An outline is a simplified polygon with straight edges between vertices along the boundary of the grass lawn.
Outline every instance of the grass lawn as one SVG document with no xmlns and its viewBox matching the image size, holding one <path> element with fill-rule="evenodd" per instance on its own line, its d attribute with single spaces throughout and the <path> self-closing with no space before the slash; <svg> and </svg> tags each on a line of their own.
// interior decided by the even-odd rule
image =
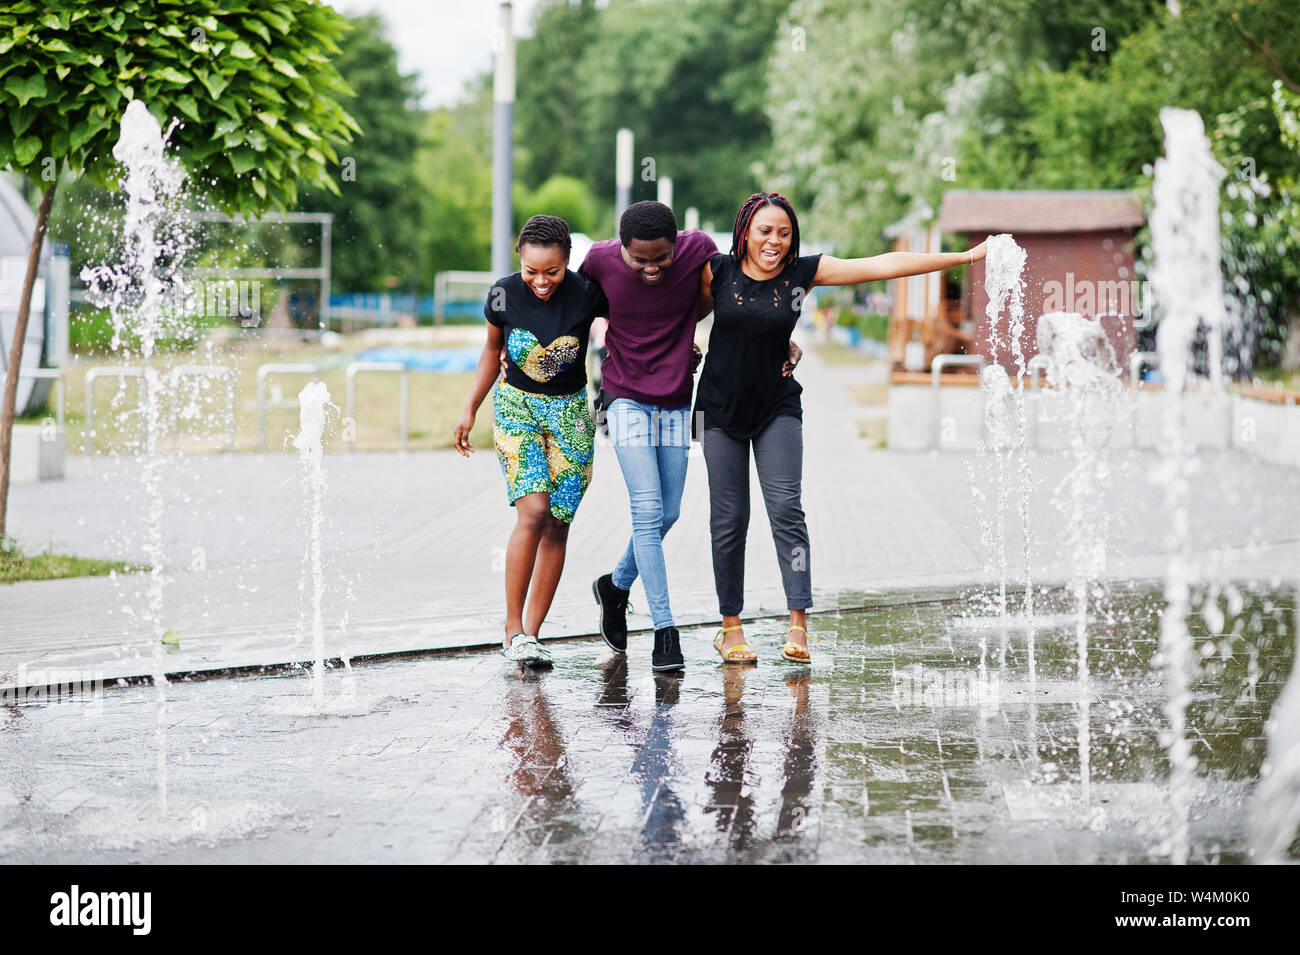
<svg viewBox="0 0 1300 955">
<path fill-rule="evenodd" d="M 889 387 L 887 383 L 850 386 L 847 390 L 857 404 L 877 408 L 885 407 L 888 403 Z M 884 415 L 858 419 L 857 428 L 859 437 L 865 440 L 873 447 L 882 448 L 886 446 L 888 422 L 886 417 Z"/>
<path fill-rule="evenodd" d="M 888 422 L 886 418 L 874 418 L 858 419 L 858 433 L 860 438 L 867 440 L 872 447 L 881 448 L 886 447 L 887 442 Z"/>
<path fill-rule="evenodd" d="M 880 361 L 880 359 L 857 349 L 845 345 L 833 340 L 813 342 L 809 347 L 815 350 L 819 358 L 831 365 L 839 365 L 870 364 Z"/>
<path fill-rule="evenodd" d="M 338 410 L 329 416 L 324 441 L 328 451 L 346 451 L 342 419 L 346 404 L 346 366 L 362 348 L 359 335 L 333 351 L 313 344 L 237 341 L 158 356 L 154 363 L 162 376 L 178 365 L 224 365 L 236 370 L 234 450 L 254 452 L 258 448 L 257 367 L 270 362 L 315 362 Z M 223 452 L 230 404 L 224 380 L 183 378 L 175 398 L 165 391 L 162 404 L 160 450 L 170 451 L 176 434 L 180 451 L 191 452 Z M 453 431 L 472 385 L 473 373 L 440 374 L 409 372 L 410 414 L 409 450 L 451 448 Z M 138 409 L 144 384 L 140 378 L 98 378 L 94 411 L 96 452 L 135 453 L 140 447 L 142 427 Z M 361 374 L 356 380 L 355 434 L 357 451 L 394 450 L 399 448 L 400 377 L 396 374 Z M 289 438 L 299 430 L 297 394 L 312 376 L 304 373 L 278 373 L 268 376 L 267 451 L 293 451 Z M 82 356 L 65 364 L 67 448 L 70 454 L 85 453 L 85 376 L 90 367 L 138 365 L 138 361 L 112 356 Z M 491 448 L 492 410 L 490 395 L 480 409 L 471 438 L 475 446 Z M 468 332 L 464 341 L 450 341 L 438 347 L 459 348 L 475 344 Z M 174 411 L 178 427 L 170 427 Z"/>
<path fill-rule="evenodd" d="M 1279 381 L 1284 389 L 1290 391 L 1300 390 L 1300 371 L 1276 369 L 1269 369 L 1260 372 L 1258 376 L 1266 387 L 1274 387 Z"/>
<path fill-rule="evenodd" d="M 856 402 L 863 405 L 888 405 L 889 385 L 885 383 L 872 385 L 852 386 L 848 390 Z"/>
<path fill-rule="evenodd" d="M 2 539 L 0 543 L 0 584 L 10 584 L 20 581 L 44 580 L 86 576 L 100 576 L 115 572 L 130 572 L 142 569 L 123 562 L 83 558 L 46 552 L 35 555 L 25 555 L 11 539 Z"/>
</svg>

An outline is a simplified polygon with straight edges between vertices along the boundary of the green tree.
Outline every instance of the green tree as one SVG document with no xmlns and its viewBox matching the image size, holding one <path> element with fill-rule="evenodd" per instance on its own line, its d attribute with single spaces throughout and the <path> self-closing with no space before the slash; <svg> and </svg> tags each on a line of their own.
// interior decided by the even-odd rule
<svg viewBox="0 0 1300 955">
<path fill-rule="evenodd" d="M 1115 189 L 1132 188 L 1147 164 L 1162 151 L 1159 109 L 1171 102 L 1172 94 L 1163 72 L 1120 52 L 1103 73 L 1078 64 L 1062 72 L 1039 66 L 1027 69 L 1019 76 L 1015 110 L 966 127 L 956 149 L 964 184 L 972 188 Z"/>
<path fill-rule="evenodd" d="M 111 185 L 119 174 L 111 154 L 120 117 L 130 101 L 140 98 L 163 123 L 175 116 L 184 122 L 171 136 L 178 156 L 220 209 L 253 214 L 294 206 L 299 181 L 313 182 L 337 193 L 326 165 L 339 159 L 334 148 L 360 129 L 337 100 L 350 91 L 328 59 L 347 25 L 330 7 L 304 0 L 278 0 L 274 3 L 177 0 L 157 5 L 131 0 L 86 5 L 78 0 L 19 0 L 0 11 L 0 165 L 22 173 L 42 188 L 0 413 L 0 536 L 4 533 L 18 371 L 34 282 L 60 170 L 82 171 L 99 184 Z"/>
<path fill-rule="evenodd" d="M 467 101 L 453 108 L 442 108 L 430 112 L 426 120 L 424 139 L 417 156 L 415 175 L 422 204 L 421 291 L 432 292 L 437 271 L 458 270 L 486 271 L 490 266 L 491 253 L 492 161 L 492 87 L 481 80 L 469 85 Z"/>
<path fill-rule="evenodd" d="M 697 206 L 703 218 L 729 222 L 740 202 L 761 184 L 754 165 L 766 155 L 770 141 L 769 122 L 763 110 L 768 51 L 778 38 L 777 23 L 789 0 L 672 0 L 651 4 L 612 1 L 602 10 L 589 0 L 575 6 L 564 0 L 556 0 L 540 9 L 532 37 L 519 42 L 518 142 L 521 146 L 523 179 L 533 189 L 556 174 L 581 178 L 603 210 L 613 203 L 616 130 L 627 125 L 637 140 L 633 200 L 655 198 L 659 176 L 673 178 L 675 207 Z"/>
<path fill-rule="evenodd" d="M 555 174 L 583 175 L 587 170 L 581 110 L 584 73 L 576 68 L 586 50 L 595 40 L 598 14 L 594 0 L 582 0 L 577 4 L 562 2 L 545 3 L 537 12 L 531 36 L 517 43 L 517 177 L 527 185 L 536 187 Z"/>
<path fill-rule="evenodd" d="M 934 206 L 947 188 L 980 185 L 973 173 L 990 170 L 1013 184 L 1024 172 L 1027 160 L 1016 137 L 1025 108 L 1021 77 L 1039 70 L 1062 71 L 1075 61 L 1093 69 L 1103 64 L 1124 37 L 1147 22 L 1154 5 L 1146 0 L 1087 0 L 1067 5 L 1048 0 L 958 0 L 941 4 L 917 0 L 796 0 L 789 8 L 779 33 L 803 41 L 777 43 L 769 63 L 766 103 L 773 130 L 773 147 L 762 171 L 767 183 L 790 194 L 809 215 L 810 232 L 826 239 L 845 255 L 879 249 L 880 230 L 921 202 Z M 1005 146 L 977 168 L 962 147 L 974 134 Z"/>
<path fill-rule="evenodd" d="M 531 216 L 542 214 L 557 216 L 566 220 L 572 231 L 590 234 L 597 222 L 596 202 L 583 182 L 572 176 L 553 176 L 532 192 L 521 190 L 515 205 L 516 232 Z"/>
<path fill-rule="evenodd" d="M 412 175 L 422 127 L 422 114 L 413 107 L 418 93 L 413 77 L 398 72 L 396 51 L 386 38 L 383 19 L 373 13 L 349 20 L 353 28 L 339 43 L 341 51 L 333 64 L 356 95 L 347 105 L 363 131 L 342 157 L 333 177 L 339 187 L 337 194 L 306 183 L 301 187 L 298 205 L 302 210 L 334 214 L 331 255 L 332 285 L 346 291 L 381 291 L 393 280 L 408 288 L 419 274 L 421 200 L 412 186 Z"/>
<path fill-rule="evenodd" d="M 1296 182 L 1300 175 L 1300 147 L 1284 133 L 1296 91 L 1295 63 L 1300 62 L 1300 10 L 1285 0 L 1188 0 L 1177 17 L 1162 11 L 1118 44 L 1103 64 L 1076 63 L 1061 72 L 1042 66 L 1019 74 L 1017 93 L 1019 113 L 1004 111 L 997 121 L 969 127 L 958 150 L 971 186 L 995 188 L 1125 188 L 1149 192 L 1148 165 L 1165 150 L 1158 109 L 1170 105 L 1197 110 L 1203 118 L 1215 154 L 1229 178 L 1222 200 L 1224 288 L 1246 324 L 1246 368 L 1257 361 L 1265 367 L 1277 363 L 1290 317 L 1300 311 L 1300 231 L 1296 217 Z"/>
<path fill-rule="evenodd" d="M 877 245 L 881 228 L 923 202 L 935 207 L 947 188 L 1149 189 L 1149 164 L 1164 151 L 1158 110 L 1167 104 L 1197 110 L 1203 117 L 1217 157 L 1233 181 L 1225 191 L 1223 241 L 1229 291 L 1253 335 L 1267 343 L 1262 360 L 1271 362 L 1300 297 L 1295 263 L 1300 257 L 1295 191 L 1300 155 L 1282 133 L 1300 82 L 1300 8 L 1291 0 L 1183 0 L 1176 15 L 1164 3 L 1112 0 L 1060 4 L 1044 0 L 955 0 L 941 5 L 920 0 L 796 0 L 781 30 L 804 30 L 806 48 L 777 44 L 772 55 L 768 99 L 774 135 L 767 180 L 808 208 L 810 233 L 830 239 L 840 252 L 865 251 Z"/>
</svg>

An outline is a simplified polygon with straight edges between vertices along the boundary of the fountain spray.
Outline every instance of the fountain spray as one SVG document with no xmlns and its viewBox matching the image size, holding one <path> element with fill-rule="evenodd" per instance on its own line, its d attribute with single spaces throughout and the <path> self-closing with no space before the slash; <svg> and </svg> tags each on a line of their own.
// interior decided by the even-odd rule
<svg viewBox="0 0 1300 955">
<path fill-rule="evenodd" d="M 179 277 L 188 243 L 174 211 L 184 183 L 183 170 L 164 153 L 175 122 L 164 132 L 141 100 L 132 100 L 125 109 L 113 155 L 125 168 L 121 188 L 126 200 L 121 263 L 82 270 L 81 278 L 88 283 L 91 301 L 110 310 L 114 330 L 112 349 L 121 350 L 128 330 L 138 338 L 143 369 L 143 402 L 140 411 L 144 421 L 142 484 L 148 506 L 143 548 L 150 562 L 147 608 L 144 615 L 153 645 L 153 679 L 158 695 L 156 718 L 160 805 L 165 814 L 167 802 L 165 763 L 165 706 L 167 681 L 162 661 L 164 566 L 162 535 L 162 459 L 159 449 L 163 380 L 153 360 Z"/>
<path fill-rule="evenodd" d="M 1222 384 L 1222 338 L 1229 315 L 1224 302 L 1220 262 L 1219 191 L 1224 172 L 1212 156 L 1201 118 L 1195 111 L 1166 107 L 1159 112 L 1165 135 L 1165 156 L 1155 162 L 1150 232 L 1153 254 L 1150 281 L 1159 316 L 1157 350 L 1164 379 L 1162 463 L 1155 478 L 1163 487 L 1170 516 L 1165 592 L 1166 608 L 1161 621 L 1159 657 L 1169 693 L 1165 709 L 1171 777 L 1171 800 L 1174 818 L 1168 848 L 1174 864 L 1186 864 L 1189 853 L 1189 800 L 1197 763 L 1186 733 L 1186 712 L 1196 660 L 1187 623 L 1194 570 L 1189 535 L 1190 474 L 1194 465 L 1183 393 L 1194 375 L 1191 358 L 1194 338 L 1201 327 L 1209 334 L 1210 379 L 1216 387 Z"/>
<path fill-rule="evenodd" d="M 1054 494 L 1056 504 L 1065 518 L 1065 537 L 1070 551 L 1072 572 L 1071 588 L 1074 599 L 1078 695 L 1077 733 L 1080 759 L 1081 797 L 1086 806 L 1090 800 L 1090 721 L 1091 687 L 1087 632 L 1090 588 L 1105 570 L 1108 515 L 1103 493 L 1110 481 L 1110 467 L 1107 453 L 1121 400 L 1120 363 L 1099 318 L 1059 312 L 1040 316 L 1037 333 L 1040 359 L 1047 383 L 1053 387 L 1052 399 L 1062 407 L 1068 428 L 1072 465 Z"/>
<path fill-rule="evenodd" d="M 985 369 L 982 379 L 988 444 L 994 450 L 996 465 L 996 511 L 988 531 L 999 573 L 998 615 L 1006 622 L 1009 615 L 1007 584 L 1010 573 L 1006 527 L 1013 486 L 1011 467 L 1014 462 L 1018 493 L 1017 508 L 1023 544 L 1022 560 L 1025 591 L 1022 611 L 1027 628 L 1027 652 L 1032 681 L 1035 666 L 1032 580 L 1030 567 L 1029 502 L 1031 479 L 1028 466 L 1024 381 L 1028 366 L 1023 345 L 1025 330 L 1022 275 L 1028 256 L 1008 233 L 989 237 L 985 265 L 985 289 L 989 299 L 984 312 L 989 322 L 992 365 Z M 999 363 L 1004 347 L 1014 367 L 1014 382 Z M 1005 655 L 1005 632 L 1002 651 Z"/>
<path fill-rule="evenodd" d="M 323 382 L 313 381 L 305 386 L 299 394 L 300 431 L 293 439 L 294 446 L 299 452 L 306 490 L 305 505 L 309 526 L 308 560 L 310 565 L 312 586 L 311 594 L 313 649 L 313 704 L 318 710 L 324 705 L 324 636 L 323 613 L 324 575 L 322 561 L 323 498 L 326 483 L 323 465 L 323 436 L 327 406 L 337 408 L 332 404 L 327 386 Z"/>
</svg>

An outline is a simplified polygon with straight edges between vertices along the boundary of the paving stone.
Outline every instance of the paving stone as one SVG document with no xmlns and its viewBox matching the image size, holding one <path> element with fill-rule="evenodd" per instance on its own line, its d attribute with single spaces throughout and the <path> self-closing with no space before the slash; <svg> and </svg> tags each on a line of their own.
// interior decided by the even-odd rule
<svg viewBox="0 0 1300 955">
<path fill-rule="evenodd" d="M 1168 808 L 1154 596 L 1165 564 L 1160 493 L 1143 480 L 1155 457 L 1132 454 L 1119 463 L 1107 574 L 1109 611 L 1090 617 L 1089 720 L 1080 728 L 1072 608 L 1058 593 L 1036 598 L 1033 682 L 1027 626 L 991 621 L 975 600 L 993 581 L 971 501 L 966 454 L 896 454 L 863 447 L 843 388 L 874 369 L 823 365 L 810 350 L 804 366 L 806 491 L 818 608 L 893 607 L 811 617 L 812 668 L 779 664 L 780 620 L 755 620 L 746 633 L 762 662 L 744 671 L 722 667 L 709 645 L 715 625 L 703 460 L 692 458 L 681 519 L 664 544 L 688 667 L 679 678 L 649 672 L 649 633 L 633 633 L 627 657 L 614 657 L 597 638 L 589 582 L 618 559 L 631 528 L 611 449 L 597 449 L 597 478 L 573 528 L 567 569 L 542 638 L 589 635 L 552 644 L 557 665 L 544 674 L 522 672 L 491 651 L 399 660 L 325 672 L 326 711 L 312 709 L 310 669 L 166 687 L 164 759 L 168 808 L 160 807 L 155 690 L 112 686 L 117 677 L 153 671 L 307 661 L 299 592 L 303 539 L 297 460 L 289 455 L 186 457 L 165 462 L 163 616 L 181 635 L 181 649 L 160 655 L 139 622 L 146 590 L 140 576 L 29 583 L 0 588 L 0 687 L 33 678 L 105 680 L 109 685 L 92 706 L 53 701 L 0 708 L 0 862 L 888 863 L 1161 861 L 1154 833 Z M 432 454 L 327 456 L 326 653 L 332 656 L 499 644 L 503 616 L 498 552 L 513 525 L 493 457 Z M 1193 486 L 1196 548 L 1221 554 L 1224 573 L 1238 580 L 1279 578 L 1276 586 L 1242 585 L 1264 624 L 1232 641 L 1233 660 L 1256 659 L 1255 699 L 1244 701 L 1241 673 L 1211 657 L 1198 677 L 1189 719 L 1201 765 L 1192 861 L 1245 861 L 1249 794 L 1267 750 L 1263 726 L 1294 659 L 1294 593 L 1277 569 L 1300 570 L 1300 548 L 1278 505 L 1300 497 L 1300 474 L 1230 454 L 1205 454 Z M 10 529 L 25 544 L 133 560 L 142 557 L 142 500 L 121 493 L 140 473 L 133 458 L 70 458 L 67 479 L 11 490 Z M 1034 581 L 1059 584 L 1072 574 L 1050 491 L 1069 470 L 1068 456 L 1040 454 L 1032 462 L 1041 484 L 1030 500 Z M 756 509 L 746 562 L 748 612 L 783 604 L 771 538 Z M 1091 748 L 1088 806 L 1082 805 L 1080 734 Z M 632 624 L 650 626 L 638 584 Z"/>
</svg>

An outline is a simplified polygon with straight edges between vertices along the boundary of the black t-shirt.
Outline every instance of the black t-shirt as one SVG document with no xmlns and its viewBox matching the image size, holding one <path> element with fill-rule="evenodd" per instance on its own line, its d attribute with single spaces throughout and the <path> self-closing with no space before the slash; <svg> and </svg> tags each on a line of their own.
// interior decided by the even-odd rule
<svg viewBox="0 0 1300 955">
<path fill-rule="evenodd" d="M 719 428 L 735 439 L 753 438 L 778 416 L 786 413 L 801 418 L 800 385 L 791 377 L 782 377 L 781 370 L 788 357 L 788 344 L 820 262 L 820 255 L 799 257 L 771 279 L 755 280 L 744 274 L 739 263 L 729 254 L 717 254 L 710 259 L 714 315 L 706 359 L 697 392 L 696 414 L 702 414 L 704 428 Z"/>
<path fill-rule="evenodd" d="M 592 319 L 608 314 L 608 303 L 600 285 L 592 279 L 569 270 L 548 300 L 540 300 L 518 273 L 499 279 L 489 291 L 484 310 L 486 320 L 504 330 L 508 357 L 506 372 L 507 383 L 523 391 L 550 396 L 566 396 L 582 390 L 586 384 L 586 355 Z"/>
</svg>

